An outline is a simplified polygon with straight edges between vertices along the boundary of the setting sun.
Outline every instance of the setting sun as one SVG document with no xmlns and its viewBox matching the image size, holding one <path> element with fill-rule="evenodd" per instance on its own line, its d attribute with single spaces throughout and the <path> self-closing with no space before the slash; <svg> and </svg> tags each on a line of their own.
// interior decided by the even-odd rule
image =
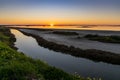
<svg viewBox="0 0 120 80">
<path fill-rule="evenodd" d="M 49 25 L 52 27 L 55 25 L 53 23 Z"/>
</svg>

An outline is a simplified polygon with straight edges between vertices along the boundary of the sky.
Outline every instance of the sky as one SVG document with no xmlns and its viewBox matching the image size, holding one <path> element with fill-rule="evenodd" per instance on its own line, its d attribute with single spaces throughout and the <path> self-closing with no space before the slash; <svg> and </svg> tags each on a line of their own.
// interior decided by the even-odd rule
<svg viewBox="0 0 120 80">
<path fill-rule="evenodd" d="M 120 23 L 120 0 L 0 0 L 0 24 L 112 24 L 119 25 Z"/>
</svg>

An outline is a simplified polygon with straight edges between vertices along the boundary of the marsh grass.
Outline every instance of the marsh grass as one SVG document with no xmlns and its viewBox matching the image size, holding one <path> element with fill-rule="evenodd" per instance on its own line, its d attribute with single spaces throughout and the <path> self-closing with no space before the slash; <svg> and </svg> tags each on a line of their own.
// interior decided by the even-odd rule
<svg viewBox="0 0 120 80">
<path fill-rule="evenodd" d="M 100 41 L 100 42 L 113 43 L 120 43 L 120 36 L 114 36 L 116 35 L 108 36 L 102 36 L 95 34 L 97 35 L 93 35 L 89 34 L 85 36 L 84 37 L 90 40 Z"/>
</svg>

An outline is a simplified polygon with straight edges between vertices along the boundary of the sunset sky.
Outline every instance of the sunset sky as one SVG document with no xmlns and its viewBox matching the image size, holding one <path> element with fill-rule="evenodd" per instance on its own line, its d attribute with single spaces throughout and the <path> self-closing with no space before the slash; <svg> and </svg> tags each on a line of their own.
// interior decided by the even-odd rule
<svg viewBox="0 0 120 80">
<path fill-rule="evenodd" d="M 0 0 L 0 24 L 113 24 L 117 25 L 120 24 L 120 0 Z"/>
</svg>

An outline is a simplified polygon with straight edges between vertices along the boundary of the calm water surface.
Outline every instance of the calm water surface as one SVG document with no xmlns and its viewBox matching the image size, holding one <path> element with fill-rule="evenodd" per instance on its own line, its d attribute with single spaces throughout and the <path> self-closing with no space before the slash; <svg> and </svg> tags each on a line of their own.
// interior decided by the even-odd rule
<svg viewBox="0 0 120 80">
<path fill-rule="evenodd" d="M 26 54 L 26 55 L 31 57 L 35 59 L 40 59 L 52 66 L 54 66 L 63 70 L 70 73 L 74 73 L 76 72 L 82 76 L 86 77 L 90 76 L 88 77 L 100 77 L 104 80 L 120 80 L 120 65 L 114 65 L 101 62 L 96 62 L 82 58 L 73 57 L 73 56 L 65 54 L 58 52 L 52 51 L 46 48 L 44 48 L 38 45 L 38 44 L 34 38 L 27 36 L 23 34 L 17 30 L 13 29 L 11 29 L 11 31 L 15 36 L 17 40 L 15 43 L 15 46 L 19 49 L 17 50 Z"/>
</svg>

